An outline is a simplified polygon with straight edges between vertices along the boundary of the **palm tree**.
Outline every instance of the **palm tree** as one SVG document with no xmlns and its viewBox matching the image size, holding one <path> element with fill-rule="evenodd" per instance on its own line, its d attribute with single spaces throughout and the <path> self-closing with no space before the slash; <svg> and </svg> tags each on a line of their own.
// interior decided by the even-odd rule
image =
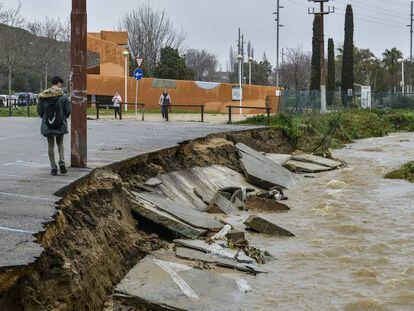
<svg viewBox="0 0 414 311">
<path fill-rule="evenodd" d="M 403 57 L 403 53 L 400 51 L 395 47 L 391 48 L 393 49 L 386 49 L 384 53 L 382 54 L 383 56 L 383 61 L 384 63 L 389 69 L 396 65 L 399 59 L 400 59 Z"/>
<path fill-rule="evenodd" d="M 383 54 L 383 59 L 382 61 L 386 68 L 389 73 L 388 86 L 391 88 L 399 84 L 399 79 L 398 74 L 399 70 L 398 61 L 399 59 L 403 58 L 403 53 L 400 51 L 395 47 L 393 47 L 393 48 L 389 50 L 387 48 Z"/>
</svg>

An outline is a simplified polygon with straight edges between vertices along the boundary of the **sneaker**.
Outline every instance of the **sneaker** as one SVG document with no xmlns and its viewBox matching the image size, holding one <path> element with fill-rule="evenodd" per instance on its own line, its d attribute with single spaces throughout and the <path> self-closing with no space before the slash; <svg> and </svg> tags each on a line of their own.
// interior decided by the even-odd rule
<svg viewBox="0 0 414 311">
<path fill-rule="evenodd" d="M 57 168 L 56 167 L 52 167 L 51 171 L 51 175 L 54 176 L 58 175 L 57 174 Z"/>
<path fill-rule="evenodd" d="M 66 174 L 67 172 L 67 170 L 64 162 L 62 161 L 63 162 L 59 162 L 59 165 L 61 174 Z"/>
</svg>

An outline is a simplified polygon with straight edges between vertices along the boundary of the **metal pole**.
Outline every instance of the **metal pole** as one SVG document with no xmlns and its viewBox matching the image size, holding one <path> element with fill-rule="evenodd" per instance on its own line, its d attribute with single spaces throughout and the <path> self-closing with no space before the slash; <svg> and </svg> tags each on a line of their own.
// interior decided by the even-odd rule
<svg viewBox="0 0 414 311">
<path fill-rule="evenodd" d="M 135 115 L 137 119 L 137 114 L 138 98 L 138 86 L 139 88 L 138 84 L 138 80 L 136 80 L 136 89 L 135 104 Z"/>
<path fill-rule="evenodd" d="M 128 100 L 128 56 L 125 51 L 124 53 L 125 61 L 125 84 L 124 95 L 125 111 L 129 110 L 128 109 L 128 104 L 127 106 Z"/>
<path fill-rule="evenodd" d="M 249 85 L 253 84 L 252 83 L 252 62 L 250 58 L 249 60 Z"/>
<path fill-rule="evenodd" d="M 280 0 L 277 0 L 277 9 L 276 13 L 277 19 L 277 38 L 276 58 L 276 85 L 278 88 L 279 84 L 279 47 L 280 41 L 279 37 L 280 33 Z"/>
<path fill-rule="evenodd" d="M 414 1 L 411 1 L 411 6 L 410 23 L 410 57 L 410 62 L 414 61 L 413 60 L 413 29 L 414 11 Z"/>
<path fill-rule="evenodd" d="M 321 68 L 321 86 L 325 85 L 325 60 L 324 41 L 324 14 L 321 14 L 321 22 L 320 45 L 320 50 L 321 56 L 320 54 Z M 320 12 L 324 13 L 324 2 L 320 2 Z"/>
<path fill-rule="evenodd" d="M 404 59 L 402 62 L 402 94 L 406 93 L 405 92 L 405 75 L 404 68 L 405 70 L 404 65 Z"/>
<path fill-rule="evenodd" d="M 242 59 L 243 58 L 239 57 L 239 97 L 240 115 L 242 115 L 242 95 L 243 97 L 242 90 Z"/>
<path fill-rule="evenodd" d="M 71 98 L 72 104 L 71 127 L 71 166 L 81 168 L 87 166 L 87 78 L 86 71 L 87 49 L 87 19 L 86 0 L 72 0 L 71 25 L 71 52 L 72 94 Z"/>
</svg>

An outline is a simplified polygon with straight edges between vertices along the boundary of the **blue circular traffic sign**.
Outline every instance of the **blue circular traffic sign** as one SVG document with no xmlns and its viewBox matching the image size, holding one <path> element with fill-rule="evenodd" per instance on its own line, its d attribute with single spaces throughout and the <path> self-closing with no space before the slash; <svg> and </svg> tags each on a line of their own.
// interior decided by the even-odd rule
<svg viewBox="0 0 414 311">
<path fill-rule="evenodd" d="M 140 80 L 142 79 L 144 74 L 142 69 L 140 68 L 136 68 L 133 74 L 133 75 L 136 80 Z"/>
</svg>

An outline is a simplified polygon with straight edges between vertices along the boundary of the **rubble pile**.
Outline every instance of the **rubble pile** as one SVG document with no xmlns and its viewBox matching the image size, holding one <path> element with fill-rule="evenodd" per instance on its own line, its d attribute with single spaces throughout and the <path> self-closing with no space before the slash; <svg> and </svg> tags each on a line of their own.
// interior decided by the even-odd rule
<svg viewBox="0 0 414 311">
<path fill-rule="evenodd" d="M 248 237 L 252 234 L 259 234 L 282 238 L 295 237 L 294 233 L 267 217 L 268 214 L 289 212 L 288 199 L 284 192 L 298 181 L 293 172 L 308 173 L 323 172 L 341 167 L 343 163 L 310 155 L 267 155 L 256 151 L 241 143 L 234 145 L 239 155 L 239 159 L 243 174 L 221 165 L 214 165 L 170 172 L 149 179 L 140 187 L 125 192 L 138 216 L 138 223 L 141 218 L 152 222 L 154 231 L 158 225 L 171 233 L 170 248 L 163 253 L 156 253 L 148 256 L 133 269 L 115 289 L 114 298 L 132 304 L 163 310 L 204 310 L 216 305 L 225 306 L 241 303 L 252 289 L 243 275 L 253 275 L 266 273 L 265 263 L 275 259 L 266 252 L 249 245 Z M 231 276 L 222 273 L 227 269 L 232 272 Z"/>
</svg>

